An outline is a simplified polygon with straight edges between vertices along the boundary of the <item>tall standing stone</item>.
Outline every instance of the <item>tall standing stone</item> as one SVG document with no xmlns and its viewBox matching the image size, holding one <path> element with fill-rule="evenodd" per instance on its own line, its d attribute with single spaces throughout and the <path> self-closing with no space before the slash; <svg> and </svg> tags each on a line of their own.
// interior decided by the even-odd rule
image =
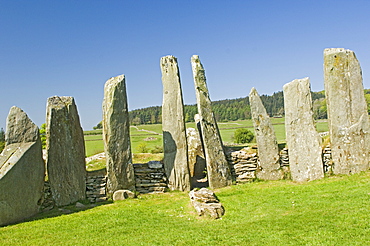
<svg viewBox="0 0 370 246">
<path fill-rule="evenodd" d="M 20 221 L 33 215 L 39 211 L 39 206 L 42 201 L 44 184 L 45 170 L 45 165 L 42 156 L 42 150 L 38 127 L 30 120 L 24 111 L 16 107 L 12 107 L 7 117 L 6 138 L 6 145 L 3 151 L 0 155 L 0 226 Z"/>
<path fill-rule="evenodd" d="M 107 192 L 110 197 L 116 190 L 130 190 L 134 192 L 135 188 L 134 169 L 133 171 L 130 137 L 130 130 L 126 89 L 125 80 L 125 75 L 119 75 L 121 76 L 113 77 L 105 83 L 104 91 L 103 112 L 103 138 L 106 157 L 107 177 Z"/>
<path fill-rule="evenodd" d="M 188 163 L 188 151 L 184 115 L 183 110 L 184 110 L 180 78 L 177 60 L 174 56 L 161 57 L 160 65 L 162 74 L 163 93 L 162 116 L 163 141 L 164 143 L 164 165 L 168 181 L 168 185 L 171 190 L 190 191 L 190 177 Z"/>
<path fill-rule="evenodd" d="M 289 151 L 289 160 L 292 179 L 295 181 L 309 181 L 323 178 L 324 176 L 322 158 L 322 153 L 320 145 L 321 139 L 316 130 L 313 117 L 311 92 L 309 78 L 305 78 L 303 79 L 298 79 L 284 85 L 283 89 L 284 95 L 285 120 L 286 134 L 286 138 Z"/>
<path fill-rule="evenodd" d="M 283 178 L 283 173 L 280 169 L 279 156 L 279 151 L 276 137 L 275 132 L 265 108 L 256 89 L 252 88 L 249 95 L 249 99 L 252 116 L 256 137 L 258 148 L 258 153 L 260 161 L 260 166 L 261 170 L 258 170 L 257 175 L 258 179 L 269 180 L 277 180 Z"/>
<path fill-rule="evenodd" d="M 212 189 L 224 187 L 232 184 L 232 179 L 229 166 L 223 150 L 223 145 L 217 124 L 212 110 L 211 103 L 207 86 L 206 81 L 205 71 L 200 61 L 199 56 L 193 55 L 191 59 L 192 68 L 194 80 L 197 102 L 198 111 L 200 118 L 201 133 L 203 141 L 207 167 L 207 172 L 209 184 Z"/>
<path fill-rule="evenodd" d="M 54 96 L 47 99 L 47 106 L 46 129 L 47 142 L 46 140 L 47 158 L 47 171 L 53 198 L 57 206 L 64 206 L 86 198 L 86 175 L 85 152 L 84 137 L 76 105 L 73 97 L 63 96 Z"/>
<path fill-rule="evenodd" d="M 327 104 L 328 122 L 330 134 L 333 163 L 333 170 L 334 174 L 345 174 L 356 173 L 368 170 L 370 158 L 369 152 L 370 148 L 369 129 L 369 121 L 366 102 L 364 96 L 364 90 L 362 82 L 362 73 L 360 65 L 353 51 L 340 48 L 324 49 L 324 68 L 325 90 Z"/>
</svg>

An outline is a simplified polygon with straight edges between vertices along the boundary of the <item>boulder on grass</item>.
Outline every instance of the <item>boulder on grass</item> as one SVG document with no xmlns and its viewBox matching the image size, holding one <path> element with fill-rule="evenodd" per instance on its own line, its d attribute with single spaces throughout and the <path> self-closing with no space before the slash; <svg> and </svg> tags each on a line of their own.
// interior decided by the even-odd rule
<svg viewBox="0 0 370 246">
<path fill-rule="evenodd" d="M 134 198 L 136 197 L 135 193 L 129 190 L 118 190 L 114 192 L 113 197 L 113 201 L 125 200 L 126 199 L 130 198 Z"/>
<path fill-rule="evenodd" d="M 225 211 L 223 206 L 222 205 L 219 201 L 214 192 L 206 188 L 202 188 L 199 190 L 193 189 L 189 194 L 189 196 L 192 204 L 196 210 L 199 216 L 208 216 L 214 219 L 217 219 L 224 215 Z"/>
</svg>

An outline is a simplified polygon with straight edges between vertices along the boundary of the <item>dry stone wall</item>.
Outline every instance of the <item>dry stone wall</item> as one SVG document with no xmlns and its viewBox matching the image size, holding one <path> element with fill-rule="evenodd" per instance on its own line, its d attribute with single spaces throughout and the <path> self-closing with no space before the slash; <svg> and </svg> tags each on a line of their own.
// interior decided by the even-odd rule
<svg viewBox="0 0 370 246">
<path fill-rule="evenodd" d="M 167 183 L 167 179 L 163 163 L 156 161 L 152 161 L 142 164 L 133 164 L 135 176 L 136 186 L 136 191 L 140 193 L 161 193 L 165 191 L 168 187 Z"/>
</svg>

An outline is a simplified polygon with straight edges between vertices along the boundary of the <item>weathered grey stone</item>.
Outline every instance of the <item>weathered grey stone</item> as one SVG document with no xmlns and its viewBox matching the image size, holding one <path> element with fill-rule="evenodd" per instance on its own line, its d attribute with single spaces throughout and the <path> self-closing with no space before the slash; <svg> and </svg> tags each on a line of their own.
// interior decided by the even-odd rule
<svg viewBox="0 0 370 246">
<path fill-rule="evenodd" d="M 46 129 L 47 142 L 46 140 L 47 158 L 47 171 L 53 198 L 57 206 L 62 206 L 74 203 L 79 200 L 85 199 L 86 185 L 85 181 L 86 177 L 85 150 L 83 131 L 81 127 L 78 112 L 73 97 L 62 96 L 64 97 L 54 96 L 47 99 L 47 106 Z"/>
<path fill-rule="evenodd" d="M 16 107 L 11 107 L 7 120 L 6 145 L 3 151 L 0 155 L 0 226 L 20 221 L 37 213 L 42 201 L 44 184 L 45 170 L 45 165 L 42 156 L 42 151 L 41 142 L 37 126 L 29 119 L 25 112 Z"/>
<path fill-rule="evenodd" d="M 188 164 L 188 154 L 183 107 L 184 109 L 182 95 L 180 77 L 176 58 L 172 56 L 161 57 L 160 65 L 162 73 L 163 94 L 162 115 L 163 143 L 164 141 L 164 165 L 168 181 L 168 185 L 171 190 L 190 191 L 190 178 Z"/>
<path fill-rule="evenodd" d="M 265 108 L 256 89 L 252 88 L 249 95 L 249 99 L 252 117 L 253 122 L 255 131 L 258 148 L 258 152 L 260 161 L 260 168 L 262 169 L 257 172 L 257 176 L 259 179 L 270 180 L 277 180 L 283 178 L 283 174 L 280 169 L 279 156 L 279 151 L 276 137 L 275 132 Z"/>
<path fill-rule="evenodd" d="M 148 167 L 152 169 L 156 169 L 163 168 L 163 164 L 159 161 L 149 161 L 148 163 Z"/>
<path fill-rule="evenodd" d="M 232 183 L 232 179 L 229 166 L 224 153 L 223 146 L 219 131 L 212 109 L 208 90 L 206 82 L 205 71 L 198 56 L 194 55 L 191 59 L 192 68 L 194 80 L 197 102 L 198 111 L 200 118 L 201 133 L 204 147 L 204 151 L 206 159 L 208 180 L 211 188 L 219 188 L 231 185 Z"/>
<path fill-rule="evenodd" d="M 329 125 L 334 174 L 345 174 L 356 173 L 368 170 L 370 158 L 369 120 L 367 110 L 367 105 L 364 96 L 364 90 L 362 82 L 362 73 L 360 65 L 353 51 L 340 48 L 334 48 L 332 49 L 325 49 L 324 54 L 324 67 L 325 91 L 327 102 L 328 124 Z"/>
<path fill-rule="evenodd" d="M 103 137 L 106 156 L 107 178 L 107 194 L 111 197 L 116 190 L 135 190 L 135 183 L 134 172 L 132 164 L 131 144 L 130 141 L 128 107 L 125 80 L 125 75 L 119 75 L 121 76 L 113 77 L 105 83 L 104 91 L 103 112 Z"/>
<path fill-rule="evenodd" d="M 118 190 L 114 192 L 113 197 L 113 201 L 125 200 L 126 199 L 130 198 L 134 198 L 136 197 L 135 193 L 129 190 Z"/>
<path fill-rule="evenodd" d="M 284 95 L 285 118 L 286 138 L 289 151 L 289 161 L 292 179 L 295 181 L 309 181 L 323 178 L 324 177 L 320 143 L 321 143 L 321 139 L 316 130 L 313 118 L 312 102 L 309 78 L 305 78 L 303 79 L 298 79 L 284 85 L 283 89 Z"/>
<path fill-rule="evenodd" d="M 188 148 L 188 154 L 189 168 L 191 177 L 196 176 L 200 176 L 202 173 L 206 168 L 205 158 L 203 150 L 202 144 L 199 133 L 196 129 L 192 128 L 188 128 L 186 129 Z"/>
<path fill-rule="evenodd" d="M 209 216 L 212 218 L 217 219 L 224 215 L 225 211 L 224 208 L 214 193 L 214 192 L 206 188 L 202 188 L 199 190 L 192 190 L 189 194 L 190 199 L 192 204 L 198 213 L 199 217 L 204 215 Z"/>
<path fill-rule="evenodd" d="M 5 136 L 6 146 L 14 143 L 31 142 L 36 142 L 39 138 L 39 130 L 37 126 L 28 118 L 27 114 L 23 112 L 20 108 L 13 106 L 10 110 L 9 114 L 7 118 L 7 123 Z"/>
</svg>

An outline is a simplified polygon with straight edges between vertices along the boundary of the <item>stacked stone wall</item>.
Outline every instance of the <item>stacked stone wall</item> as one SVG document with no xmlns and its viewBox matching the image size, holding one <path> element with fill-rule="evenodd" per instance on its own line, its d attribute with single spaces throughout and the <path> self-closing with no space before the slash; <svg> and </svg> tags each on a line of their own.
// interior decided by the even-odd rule
<svg viewBox="0 0 370 246">
<path fill-rule="evenodd" d="M 230 167 L 232 177 L 233 175 L 233 180 L 234 180 L 238 183 L 252 182 L 256 177 L 256 171 L 259 165 L 259 160 L 256 153 L 248 153 L 245 151 L 241 150 L 239 151 L 233 151 L 229 152 L 226 154 L 229 165 Z"/>
<path fill-rule="evenodd" d="M 92 203 L 100 202 L 108 200 L 107 199 L 106 188 L 107 176 L 104 174 L 95 174 L 91 175 L 88 175 L 87 179 L 86 180 L 86 198 Z"/>
<path fill-rule="evenodd" d="M 140 193 L 162 193 L 168 188 L 167 183 L 167 179 L 165 173 L 164 167 L 162 162 L 157 161 L 152 161 L 142 164 L 133 164 L 136 184 L 136 191 Z"/>
</svg>

